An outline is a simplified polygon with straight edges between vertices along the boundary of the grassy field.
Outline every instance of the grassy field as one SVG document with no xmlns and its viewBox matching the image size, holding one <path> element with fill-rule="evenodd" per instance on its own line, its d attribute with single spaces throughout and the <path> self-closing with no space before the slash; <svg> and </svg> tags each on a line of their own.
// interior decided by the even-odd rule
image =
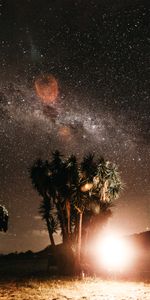
<svg viewBox="0 0 150 300">
<path fill-rule="evenodd" d="M 150 277 L 145 274 L 138 274 L 136 269 L 134 273 L 119 280 L 119 276 L 106 275 L 103 279 L 98 277 L 94 278 L 86 277 L 83 279 L 55 277 L 49 272 L 47 272 L 47 259 L 9 259 L 0 259 L 0 300 L 62 300 L 66 299 L 74 300 L 78 299 L 91 300 L 150 300 Z"/>
<path fill-rule="evenodd" d="M 82 280 L 76 279 L 47 279 L 40 280 L 34 279 L 18 281 L 12 281 L 4 282 L 4 281 L 0 283 L 0 299 L 3 300 L 39 300 L 61 300 L 65 299 L 76 300 L 78 299 L 91 300 L 150 300 L 150 283 L 136 282 L 110 281 L 101 280 L 97 278 L 93 279 L 87 278 Z"/>
</svg>

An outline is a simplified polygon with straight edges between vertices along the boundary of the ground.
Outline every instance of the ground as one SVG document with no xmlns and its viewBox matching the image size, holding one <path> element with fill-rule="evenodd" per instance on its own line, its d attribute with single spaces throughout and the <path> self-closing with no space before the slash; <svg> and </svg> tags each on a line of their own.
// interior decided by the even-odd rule
<svg viewBox="0 0 150 300">
<path fill-rule="evenodd" d="M 3 300 L 53 300 L 80 300 L 78 299 L 87 300 L 146 300 L 150 299 L 150 283 L 139 282 L 115 281 L 101 280 L 97 278 L 93 279 L 87 278 L 82 280 L 76 279 L 58 279 L 40 280 L 34 279 L 18 281 L 0 282 L 0 299 Z"/>
</svg>

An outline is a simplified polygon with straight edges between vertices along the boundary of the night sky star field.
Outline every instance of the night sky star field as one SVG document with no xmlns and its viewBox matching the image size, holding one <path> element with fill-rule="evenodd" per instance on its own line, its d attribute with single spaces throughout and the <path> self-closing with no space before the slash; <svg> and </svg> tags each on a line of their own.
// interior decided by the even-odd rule
<svg viewBox="0 0 150 300">
<path fill-rule="evenodd" d="M 50 243 L 45 225 L 38 212 L 40 197 L 32 186 L 28 170 L 37 158 L 50 159 L 52 151 L 59 149 L 65 156 L 74 153 L 80 159 L 85 153 L 94 152 L 96 157 L 101 154 L 107 159 L 117 164 L 124 184 L 124 189 L 113 210 L 113 215 L 107 226 L 112 230 L 119 231 L 121 235 L 150 230 L 150 61 L 150 5 L 149 0 L 87 0 L 61 0 L 2 0 L 0 6 L 0 204 L 5 205 L 9 212 L 9 229 L 7 233 L 0 233 L 0 253 L 31 250 L 36 251 L 42 249 Z M 60 240 L 60 236 L 55 236 L 56 241 Z"/>
</svg>

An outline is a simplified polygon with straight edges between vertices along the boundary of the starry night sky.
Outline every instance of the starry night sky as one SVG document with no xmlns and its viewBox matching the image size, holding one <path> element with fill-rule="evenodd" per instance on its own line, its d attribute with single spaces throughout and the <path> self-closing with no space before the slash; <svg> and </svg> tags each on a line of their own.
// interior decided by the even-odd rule
<svg viewBox="0 0 150 300">
<path fill-rule="evenodd" d="M 73 1 L 69 0 L 2 0 L 0 7 L 0 204 L 4 204 L 9 212 L 9 232 L 0 234 L 0 253 L 13 251 L 38 250 L 48 245 L 49 241 L 45 225 L 41 220 L 38 213 L 40 198 L 37 193 L 33 190 L 27 169 L 33 164 L 35 158 L 50 159 L 52 150 L 59 149 L 66 155 L 73 153 L 79 157 L 92 150 L 96 155 L 102 155 L 118 165 L 125 187 L 114 209 L 114 214 L 108 225 L 110 229 L 119 230 L 121 234 L 126 234 L 148 230 L 150 226 L 150 88 L 149 80 L 150 76 L 150 8 L 149 0 L 77 0 Z M 59 95 L 55 103 L 45 105 L 36 94 L 34 86 L 35 78 L 42 73 L 53 74 L 59 83 Z"/>
</svg>

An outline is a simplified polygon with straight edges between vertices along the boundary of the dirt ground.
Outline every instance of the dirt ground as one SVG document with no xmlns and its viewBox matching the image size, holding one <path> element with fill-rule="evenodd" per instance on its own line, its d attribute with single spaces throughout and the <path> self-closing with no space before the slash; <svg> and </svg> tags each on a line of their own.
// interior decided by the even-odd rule
<svg viewBox="0 0 150 300">
<path fill-rule="evenodd" d="M 3 282 L 0 283 L 0 299 L 3 300 L 39 300 L 75 300 L 79 299 L 86 300 L 150 300 L 150 283 L 138 282 L 109 281 L 97 279 L 90 279 L 87 278 L 82 280 L 72 279 L 65 279 L 36 280 L 34 279 L 18 281 Z"/>
</svg>

